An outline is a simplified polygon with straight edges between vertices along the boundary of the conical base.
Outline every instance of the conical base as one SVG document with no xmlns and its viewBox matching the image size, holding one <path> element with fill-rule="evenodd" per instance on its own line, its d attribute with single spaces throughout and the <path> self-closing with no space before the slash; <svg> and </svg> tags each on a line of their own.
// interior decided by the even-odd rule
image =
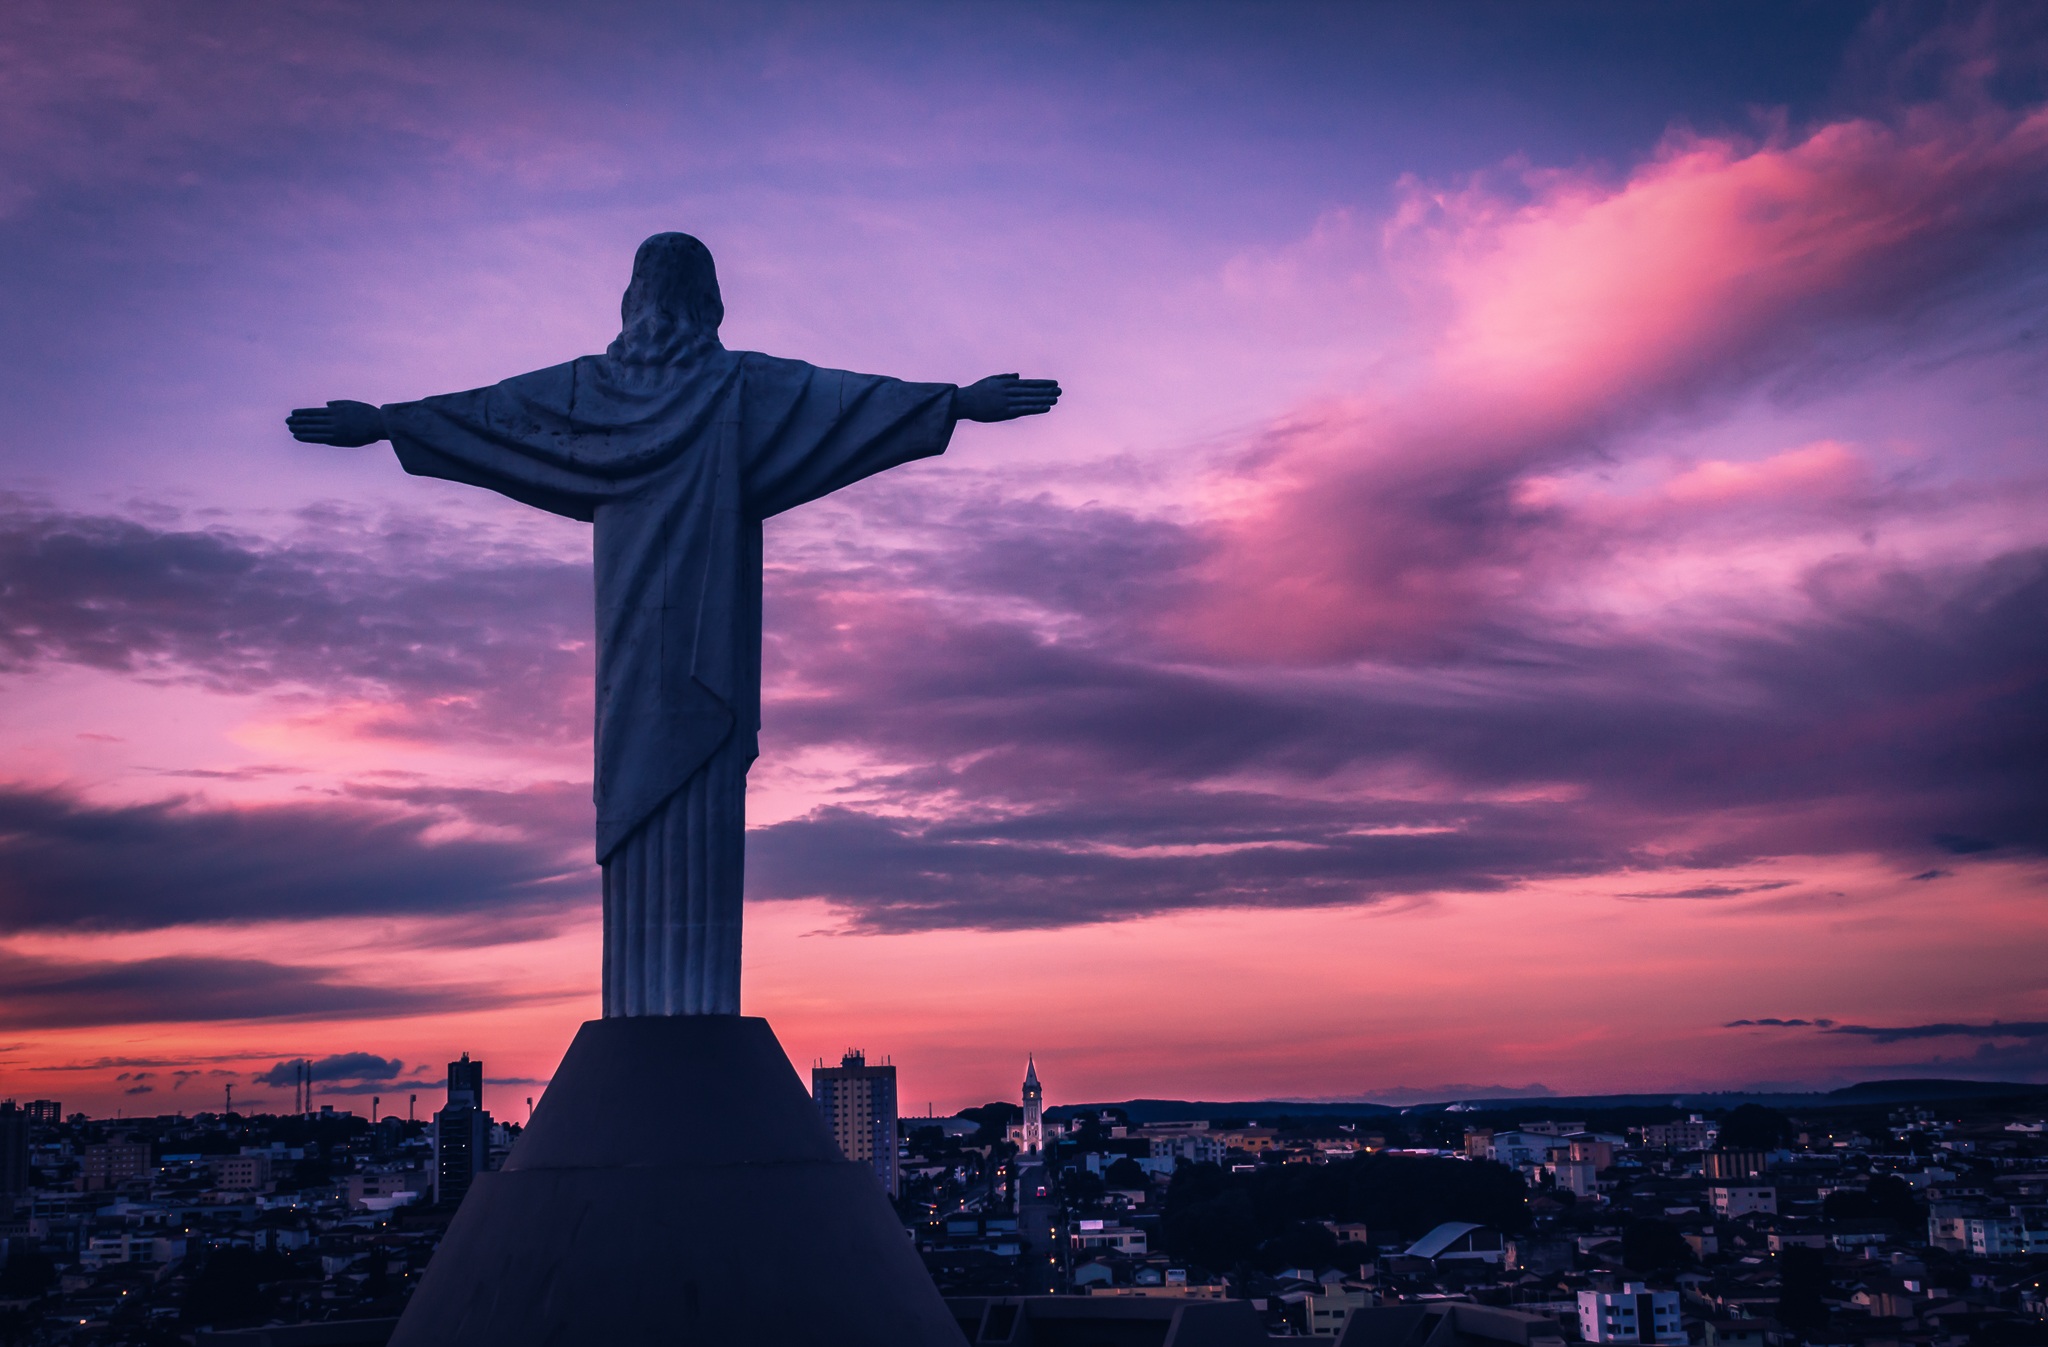
<svg viewBox="0 0 2048 1347">
<path fill-rule="evenodd" d="M 733 1016 L 608 1018 L 584 1024 L 503 1170 L 477 1177 L 391 1340 L 392 1347 L 563 1347 L 573 1344 L 777 1347 L 828 1343 L 845 1347 L 960 1347 L 965 1341 L 869 1168 L 845 1160 L 764 1019 Z"/>
</svg>

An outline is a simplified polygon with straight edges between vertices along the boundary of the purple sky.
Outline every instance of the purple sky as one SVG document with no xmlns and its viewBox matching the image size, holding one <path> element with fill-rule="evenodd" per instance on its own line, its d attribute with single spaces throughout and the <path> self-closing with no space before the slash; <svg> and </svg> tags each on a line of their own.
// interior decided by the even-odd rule
<svg viewBox="0 0 2048 1347">
<path fill-rule="evenodd" d="M 0 505 L 0 1092 L 154 1110 L 230 1079 L 256 1099 L 279 1058 L 332 1056 L 331 1089 L 368 1096 L 467 1048 L 506 1080 L 539 1082 L 595 999 L 595 872 L 588 862 L 589 581 L 584 527 L 398 471 L 387 453 L 292 446 L 283 411 L 332 396 L 392 401 L 466 387 L 603 348 L 637 241 L 685 228 L 718 255 L 730 345 L 923 380 L 1052 374 L 1069 392 L 1051 418 L 959 434 L 947 458 L 889 474 L 772 524 L 765 754 L 752 779 L 747 997 L 799 1060 L 858 1042 L 904 1066 L 906 1095 L 957 1106 L 1006 1092 L 1031 1049 L 1055 1097 L 1693 1088 L 1930 1073 L 2048 1079 L 2041 901 L 2048 832 L 2048 465 L 2043 456 L 2048 27 L 2030 6 L 767 6 L 25 5 L 10 9 L 0 101 L 0 397 L 9 410 Z"/>
</svg>

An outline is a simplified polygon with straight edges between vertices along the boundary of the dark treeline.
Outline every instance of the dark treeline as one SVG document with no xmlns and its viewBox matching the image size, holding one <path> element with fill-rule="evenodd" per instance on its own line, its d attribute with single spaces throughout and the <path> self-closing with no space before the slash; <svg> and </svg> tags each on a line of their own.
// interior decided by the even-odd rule
<svg viewBox="0 0 2048 1347">
<path fill-rule="evenodd" d="M 1175 1172 L 1164 1203 L 1160 1234 L 1167 1253 L 1219 1272 L 1247 1265 L 1269 1271 L 1293 1265 L 1331 1265 L 1340 1260 L 1336 1239 L 1319 1222 L 1364 1222 L 1376 1244 L 1389 1235 L 1412 1240 L 1445 1221 L 1471 1221 L 1509 1232 L 1529 1227 L 1528 1190 L 1518 1174 L 1502 1165 L 1413 1156 L 1371 1154 L 1328 1165 L 1267 1165 L 1248 1172 L 1233 1172 L 1215 1164 L 1183 1164 Z M 1371 1252 L 1359 1246 L 1354 1256 L 1369 1261 Z"/>
</svg>

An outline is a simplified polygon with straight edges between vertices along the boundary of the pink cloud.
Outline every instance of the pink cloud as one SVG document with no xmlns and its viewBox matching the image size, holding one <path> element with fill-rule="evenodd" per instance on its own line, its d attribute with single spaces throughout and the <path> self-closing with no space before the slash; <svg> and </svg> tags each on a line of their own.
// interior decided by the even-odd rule
<svg viewBox="0 0 2048 1347">
<path fill-rule="evenodd" d="M 1415 300 L 1411 345 L 1424 375 L 1377 403 L 1333 398 L 1280 419 L 1206 495 L 1214 551 L 1196 605 L 1169 615 L 1161 627 L 1170 640 L 1230 658 L 1302 662 L 1444 653 L 1509 600 L 1533 598 L 1555 576 L 1614 551 L 1567 508 L 1528 489 L 1534 479 L 1619 451 L 1617 437 L 1661 415 L 1701 417 L 1700 398 L 1789 372 L 1838 326 L 1894 319 L 1934 300 L 1957 278 L 1996 263 L 2002 247 L 2048 214 L 2048 112 L 1962 111 L 1925 107 L 1888 122 L 1836 121 L 1799 138 L 1779 132 L 1760 144 L 1676 134 L 1618 184 L 1589 171 L 1521 169 L 1508 189 L 1483 178 L 1449 190 L 1409 180 L 1384 236 L 1385 261 Z M 1705 461 L 1666 486 L 1667 504 L 1840 491 L 1860 470 L 1844 445 L 1812 444 L 1761 463 Z M 1325 229 L 1303 246 L 1315 257 L 1329 252 Z"/>
<path fill-rule="evenodd" d="M 1672 501 L 1684 504 L 1718 505 L 1835 493 L 1863 478 L 1862 462 L 1851 448 L 1831 440 L 1787 450 L 1756 462 L 1705 461 L 1694 466 L 1665 483 L 1662 493 Z"/>
<path fill-rule="evenodd" d="M 1530 410 L 1576 419 L 1592 409 L 1695 383 L 1776 347 L 1785 327 L 1826 312 L 1884 306 L 1980 259 L 1971 256 L 2038 211 L 2042 192 L 2029 180 L 2048 167 L 2048 111 L 1961 115 L 1925 107 L 1890 125 L 1860 119 L 1829 124 L 1796 141 L 1780 136 L 1753 148 L 1728 139 L 1674 134 L 1617 188 L 1584 173 L 1527 171 L 1521 185 L 1531 199 L 1513 206 L 1478 183 L 1451 194 L 1412 183 L 1388 234 L 1391 247 L 1416 250 L 1419 267 L 1453 296 L 1454 314 L 1437 352 L 1447 382 L 1486 395 L 1513 394 Z"/>
</svg>

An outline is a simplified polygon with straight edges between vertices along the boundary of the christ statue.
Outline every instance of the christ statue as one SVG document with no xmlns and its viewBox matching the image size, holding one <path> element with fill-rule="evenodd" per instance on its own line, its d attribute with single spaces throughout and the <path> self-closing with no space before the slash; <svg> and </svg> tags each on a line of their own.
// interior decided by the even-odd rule
<svg viewBox="0 0 2048 1347">
<path fill-rule="evenodd" d="M 745 775 L 758 752 L 764 520 L 883 470 L 944 451 L 957 421 L 995 422 L 1048 412 L 1061 394 L 1055 381 L 996 374 L 968 386 L 907 382 L 724 348 L 717 337 L 724 310 L 710 252 L 694 236 L 663 232 L 640 245 L 622 305 L 622 333 L 606 350 L 479 389 L 379 407 L 349 400 L 292 411 L 286 425 L 300 442 L 357 447 L 388 438 L 406 472 L 480 486 L 551 513 L 593 523 L 597 641 L 595 750 L 596 856 L 602 870 L 604 926 L 603 1009 L 605 1017 L 739 1013 Z"/>
</svg>

